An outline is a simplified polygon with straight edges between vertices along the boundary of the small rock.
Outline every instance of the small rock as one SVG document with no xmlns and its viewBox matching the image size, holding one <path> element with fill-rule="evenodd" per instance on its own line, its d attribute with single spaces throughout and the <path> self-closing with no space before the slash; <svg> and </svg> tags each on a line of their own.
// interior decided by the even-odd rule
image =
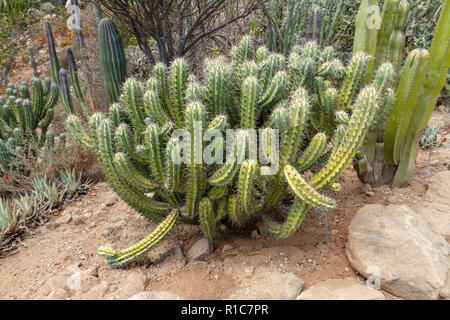
<svg viewBox="0 0 450 320">
<path fill-rule="evenodd" d="M 367 287 L 356 281 L 343 279 L 335 279 L 322 282 L 304 291 L 298 298 L 298 300 L 385 300 L 385 296 L 380 292 L 372 288 Z"/>
<path fill-rule="evenodd" d="M 368 195 L 368 193 L 373 193 L 373 190 L 370 184 L 363 184 L 360 189 L 360 193 Z"/>
<path fill-rule="evenodd" d="M 183 268 L 186 264 L 187 262 L 182 249 L 180 245 L 177 245 L 172 248 L 163 254 L 159 260 L 154 263 L 158 264 L 160 268 L 162 268 L 175 269 L 173 268 L 179 269 Z"/>
<path fill-rule="evenodd" d="M 268 233 L 263 222 L 259 221 L 256 224 L 256 226 L 258 230 L 259 234 L 267 237 L 268 235 Z"/>
<path fill-rule="evenodd" d="M 107 282 L 106 281 L 102 281 L 101 283 L 96 286 L 91 288 L 83 298 L 83 300 L 101 300 L 104 296 L 108 290 L 109 286 Z"/>
<path fill-rule="evenodd" d="M 213 248 L 212 243 L 208 240 L 204 238 L 202 238 L 195 243 L 187 253 L 187 257 L 191 260 L 196 260 L 201 261 L 205 259 L 211 252 L 212 254 Z"/>
<path fill-rule="evenodd" d="M 66 286 L 66 277 L 62 275 L 58 275 L 48 279 L 47 282 L 48 286 L 54 291 L 58 289 L 62 289 L 65 290 Z"/>
<path fill-rule="evenodd" d="M 84 223 L 82 219 L 77 215 L 72 215 L 72 224 L 76 226 L 80 225 Z"/>
<path fill-rule="evenodd" d="M 233 251 L 233 246 L 229 244 L 227 244 L 223 246 L 222 251 L 222 256 L 224 256 L 228 254 L 229 252 Z"/>
<path fill-rule="evenodd" d="M 82 265 L 82 263 L 78 262 L 80 263 L 76 263 L 69 266 L 64 273 L 65 276 L 69 277 L 75 273 L 79 271 L 81 271 L 80 268 Z"/>
<path fill-rule="evenodd" d="M 112 195 L 106 199 L 105 203 L 104 204 L 108 207 L 113 206 L 118 200 L 118 199 L 117 195 L 114 194 Z"/>
<path fill-rule="evenodd" d="M 56 222 L 50 222 L 46 224 L 46 228 L 50 230 L 54 230 L 60 226 L 60 224 Z"/>
<path fill-rule="evenodd" d="M 166 291 L 162 291 L 160 292 L 141 292 L 135 295 L 128 299 L 129 300 L 184 300 L 184 299 L 173 293 Z"/>
<path fill-rule="evenodd" d="M 390 204 L 394 204 L 398 203 L 399 199 L 399 195 L 396 193 L 394 194 L 387 199 L 387 200 Z"/>
<path fill-rule="evenodd" d="M 430 161 L 430 166 L 435 166 L 439 165 L 440 161 L 439 163 L 439 160 L 435 159 L 435 160 Z"/>
<path fill-rule="evenodd" d="M 124 279 L 122 283 L 122 291 L 124 295 L 128 297 L 133 295 L 144 290 L 147 281 L 147 277 L 146 276 L 142 274 L 137 272 L 133 272 Z"/>
<path fill-rule="evenodd" d="M 66 214 L 62 216 L 57 219 L 56 218 L 56 222 L 60 224 L 60 225 L 63 224 L 67 224 L 71 222 L 72 220 L 72 214 L 69 212 L 67 213 Z"/>
<path fill-rule="evenodd" d="M 274 288 L 274 298 L 278 300 L 292 300 L 296 299 L 304 288 L 305 284 L 302 280 L 295 275 L 291 273 L 284 273 L 278 275 L 275 281 Z"/>
<path fill-rule="evenodd" d="M 253 230 L 251 233 L 251 237 L 252 239 L 256 239 L 259 235 L 259 234 L 258 230 Z"/>
<path fill-rule="evenodd" d="M 249 267 L 244 267 L 244 271 L 246 275 L 247 278 L 251 278 L 253 276 L 255 268 L 254 266 L 247 266 Z"/>
<path fill-rule="evenodd" d="M 52 291 L 51 292 L 45 299 L 46 300 L 64 300 L 68 298 L 69 296 L 66 290 L 60 288 Z"/>
</svg>

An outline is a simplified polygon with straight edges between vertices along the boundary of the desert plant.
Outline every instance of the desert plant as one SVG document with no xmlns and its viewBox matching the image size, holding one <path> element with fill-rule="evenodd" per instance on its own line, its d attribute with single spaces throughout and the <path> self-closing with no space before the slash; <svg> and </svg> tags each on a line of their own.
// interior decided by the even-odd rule
<svg viewBox="0 0 450 320">
<path fill-rule="evenodd" d="M 330 0 L 313 1 L 309 0 L 305 1 L 287 1 L 271 0 L 264 5 L 262 10 L 267 21 L 267 38 L 268 48 L 272 51 L 278 51 L 285 55 L 289 54 L 293 46 L 296 45 L 301 38 L 317 41 L 320 46 L 324 46 L 331 45 L 332 41 L 335 36 L 339 22 L 343 17 L 341 14 L 344 8 L 345 4 L 343 0 L 336 1 Z"/>
<path fill-rule="evenodd" d="M 17 209 L 11 205 L 9 201 L 0 198 L 0 240 L 4 236 L 12 233 L 16 231 L 19 225 L 19 219 Z"/>
<path fill-rule="evenodd" d="M 71 169 L 66 168 L 63 170 L 59 171 L 60 178 L 61 180 L 61 184 L 70 196 L 76 195 L 75 194 L 82 188 L 81 175 L 77 176 L 75 169 L 69 170 Z"/>
<path fill-rule="evenodd" d="M 130 78 L 125 82 L 120 102 L 111 106 L 108 120 L 103 114 L 93 114 L 86 131 L 78 117 L 70 116 L 66 121 L 69 132 L 83 145 L 94 150 L 109 182 L 124 201 L 146 217 L 161 224 L 150 236 L 128 249 L 117 251 L 110 246 L 104 246 L 98 249 L 111 266 L 120 266 L 139 259 L 160 242 L 178 220 L 193 222 L 198 220 L 206 237 L 211 240 L 229 223 L 241 227 L 252 220 L 262 218 L 269 232 L 280 239 L 288 238 L 297 232 L 310 207 L 329 211 L 337 205 L 332 199 L 320 192 L 327 189 L 340 190 L 338 179 L 350 165 L 378 111 L 380 85 L 376 82 L 358 91 L 350 75 L 355 72 L 357 61 L 348 66 L 348 76 L 342 90 L 348 95 L 338 118 L 346 123 L 340 125 L 333 138 L 334 148 L 328 153 L 326 164 L 308 179 L 302 176 L 324 152 L 328 137 L 323 133 L 317 133 L 309 143 L 302 141 L 307 126 L 311 97 L 301 85 L 304 74 L 291 63 L 286 65 L 284 56 L 270 53 L 264 47 L 254 51 L 252 40 L 246 36 L 231 52 L 231 61 L 224 57 L 206 61 L 203 82 L 198 82 L 195 76 L 189 74 L 186 62 L 182 59 L 174 60 L 169 71 L 162 63 L 155 66 L 153 77 L 144 85 Z M 271 209 L 282 200 L 293 200 L 293 205 L 284 224 L 270 217 Z M 258 161 L 251 156 L 259 141 L 263 151 Z M 236 128 L 236 134 L 226 142 L 220 133 Z M 308 54 L 299 47 L 290 57 L 291 61 Z M 214 161 L 204 161 L 202 155 L 208 151 Z M 366 55 L 362 53 L 355 60 L 366 62 Z M 210 145 L 203 144 L 203 140 L 210 141 L 213 136 L 215 141 Z M 228 149 L 225 164 L 221 152 Z M 260 129 L 259 140 L 256 134 L 256 129 Z M 207 137 L 202 139 L 203 128 Z"/>
<path fill-rule="evenodd" d="M 392 111 L 389 115 L 388 121 L 382 118 L 377 127 L 370 135 L 355 165 L 362 181 L 375 185 L 392 182 L 394 186 L 398 187 L 410 181 L 415 170 L 415 162 L 418 151 L 418 142 L 435 106 L 439 95 L 446 81 L 450 62 L 450 28 L 447 22 L 450 18 L 450 2 L 445 0 L 429 52 L 424 49 L 416 49 L 410 52 L 399 75 L 397 88 Z M 376 63 L 380 63 L 386 60 L 391 60 L 398 69 L 400 65 L 403 44 L 403 36 L 398 27 L 403 25 L 406 20 L 409 7 L 408 0 L 389 0 L 384 3 L 382 28 L 379 32 L 375 30 L 369 30 L 363 19 L 367 9 L 368 1 L 363 1 L 360 10 L 360 23 L 358 23 L 355 41 L 355 50 L 361 49 L 373 55 Z M 370 78 L 371 73 L 367 73 L 366 79 Z"/>
<path fill-rule="evenodd" d="M 48 128 L 53 118 L 53 108 L 58 100 L 58 87 L 47 78 L 44 82 L 44 86 L 38 78 L 32 78 L 30 82 L 31 84 L 31 92 L 26 81 L 21 84 L 19 88 L 10 83 L 6 91 L 7 97 L 0 97 L 0 145 L 1 155 L 0 159 L 3 171 L 8 171 L 21 165 L 15 161 L 17 153 L 23 156 L 36 157 L 37 155 L 36 150 L 29 149 L 31 144 L 36 145 L 39 149 L 50 142 L 52 133 L 48 132 Z"/>
<path fill-rule="evenodd" d="M 432 127 L 427 126 L 420 140 L 419 144 L 424 148 L 428 148 L 438 141 L 438 133 L 440 129 L 440 126 L 430 126 Z"/>
<path fill-rule="evenodd" d="M 104 17 L 99 24 L 99 45 L 106 93 L 109 103 L 111 104 L 117 101 L 120 95 L 121 86 L 126 79 L 127 73 L 125 53 L 121 38 L 112 20 Z"/>
</svg>

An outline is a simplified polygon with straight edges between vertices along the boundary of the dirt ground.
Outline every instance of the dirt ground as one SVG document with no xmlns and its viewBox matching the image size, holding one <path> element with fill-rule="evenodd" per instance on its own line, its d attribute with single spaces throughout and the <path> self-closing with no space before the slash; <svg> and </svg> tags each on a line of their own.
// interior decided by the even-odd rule
<svg viewBox="0 0 450 320">
<path fill-rule="evenodd" d="M 351 268 L 345 254 L 345 248 L 349 225 L 358 208 L 370 203 L 414 203 L 422 197 L 427 189 L 427 177 L 439 171 L 447 170 L 450 163 L 450 148 L 449 133 L 445 129 L 441 131 L 444 143 L 432 152 L 431 167 L 427 167 L 429 151 L 421 151 L 418 160 L 418 169 L 412 184 L 407 188 L 392 190 L 388 187 L 376 188 L 372 197 L 360 192 L 361 184 L 352 168 L 342 178 L 343 192 L 331 193 L 338 203 L 337 209 L 328 214 L 329 243 L 325 244 L 325 228 L 324 219 L 319 219 L 312 214 L 308 216 L 298 233 L 289 240 L 283 241 L 260 237 L 252 240 L 251 233 L 258 227 L 254 226 L 233 232 L 214 242 L 214 252 L 203 262 L 188 261 L 187 265 L 168 262 L 155 263 L 163 253 L 179 244 L 185 253 L 202 235 L 199 226 L 177 225 L 160 246 L 150 253 L 148 263 L 137 264 L 126 269 L 112 269 L 103 263 L 102 257 L 97 254 L 97 247 L 110 242 L 115 248 L 123 248 L 147 236 L 155 226 L 130 208 L 118 198 L 105 182 L 96 184 L 84 197 L 69 205 L 61 212 L 62 217 L 69 212 L 80 217 L 84 223 L 77 225 L 63 224 L 53 230 L 47 225 L 35 230 L 14 255 L 0 260 L 0 299 L 44 299 L 51 293 L 53 280 L 75 265 L 95 275 L 96 281 L 106 283 L 101 299 L 125 299 L 130 297 L 123 288 L 126 284 L 125 278 L 133 272 L 146 275 L 145 291 L 169 291 L 186 299 L 265 299 L 264 286 L 268 277 L 277 272 L 292 272 L 306 282 L 306 288 L 324 280 L 350 278 L 361 279 Z M 432 123 L 448 125 L 449 114 L 444 112 L 434 112 Z M 69 299 L 87 299 L 87 289 L 70 292 Z"/>
</svg>

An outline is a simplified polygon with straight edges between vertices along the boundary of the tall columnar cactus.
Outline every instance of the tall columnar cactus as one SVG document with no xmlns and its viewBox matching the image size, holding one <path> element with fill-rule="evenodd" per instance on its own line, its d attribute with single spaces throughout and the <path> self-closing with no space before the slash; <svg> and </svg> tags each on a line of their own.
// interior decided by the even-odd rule
<svg viewBox="0 0 450 320">
<path fill-rule="evenodd" d="M 417 145 L 421 131 L 425 129 L 435 105 L 440 92 L 444 86 L 448 72 L 450 55 L 450 28 L 448 24 L 450 17 L 448 0 L 444 1 L 440 17 L 435 32 L 430 52 L 424 49 L 416 49 L 410 52 L 401 70 L 401 59 L 404 42 L 404 27 L 408 18 L 409 4 L 407 0 L 388 0 L 384 2 L 383 18 L 376 44 L 375 65 L 390 61 L 394 68 L 394 74 L 399 74 L 393 81 L 397 86 L 396 94 L 388 88 L 385 89 L 385 102 L 392 105 L 392 112 L 387 108 L 372 130 L 362 151 L 359 155 L 355 166 L 362 181 L 376 186 L 392 182 L 394 186 L 398 187 L 410 181 L 415 169 L 415 162 L 418 150 Z M 368 73 L 366 79 L 381 79 L 382 74 L 374 74 Z M 355 37 L 355 46 L 359 45 L 362 39 Z M 362 33 L 361 26 L 357 26 L 357 36 Z M 365 11 L 363 2 L 360 8 L 360 14 Z M 371 46 L 365 46 L 364 51 L 370 51 Z M 385 70 L 385 76 L 392 72 Z"/>
<path fill-rule="evenodd" d="M 107 97 L 110 104 L 116 102 L 120 96 L 121 85 L 123 84 L 127 77 L 126 70 L 126 59 L 122 40 L 113 21 L 108 18 L 103 18 L 99 24 L 99 45 L 104 78 L 105 88 Z"/>
<path fill-rule="evenodd" d="M 426 127 L 433 111 L 440 93 L 446 81 L 450 63 L 450 26 L 448 22 L 450 18 L 450 1 L 445 0 L 435 32 L 429 53 L 423 49 L 416 49 L 411 52 L 403 68 L 399 83 L 397 97 L 394 109 L 389 119 L 385 139 L 385 146 L 384 151 L 387 163 L 396 167 L 393 185 L 398 186 L 410 181 L 415 170 L 415 162 L 418 152 L 418 142 L 422 132 Z"/>
<path fill-rule="evenodd" d="M 52 73 L 53 80 L 57 85 L 59 89 L 59 93 L 61 98 L 61 103 L 66 113 L 71 114 L 74 112 L 73 105 L 72 101 L 66 100 L 68 99 L 68 95 L 64 93 L 61 83 L 60 65 L 58 57 L 56 53 L 53 34 L 52 29 L 49 23 L 46 23 L 45 27 L 46 31 L 46 38 L 48 49 L 48 51 Z"/>
<path fill-rule="evenodd" d="M 155 68 L 153 76 L 145 85 L 129 78 L 125 83 L 120 102 L 111 106 L 109 119 L 101 114 L 93 114 L 87 127 L 83 127 L 79 118 L 72 115 L 66 121 L 68 129 L 79 142 L 95 151 L 105 175 L 117 193 L 132 207 L 148 218 L 161 224 L 151 235 L 128 249 L 117 251 L 110 246 L 102 246 L 99 251 L 111 266 L 120 266 L 139 259 L 160 242 L 177 220 L 200 223 L 206 238 L 213 240 L 228 225 L 242 227 L 253 220 L 262 218 L 268 229 L 276 238 L 285 239 L 293 235 L 300 227 L 310 208 L 330 210 L 337 206 L 333 200 L 323 194 L 323 190 L 340 190 L 339 178 L 351 164 L 377 114 L 381 97 L 378 82 L 359 90 L 353 89 L 355 85 L 345 85 L 350 94 L 343 110 L 336 108 L 339 80 L 328 80 L 327 85 L 316 85 L 316 92 L 306 90 L 303 86 L 310 79 L 311 67 L 299 68 L 299 57 L 309 57 L 313 70 L 320 69 L 325 76 L 337 66 L 321 69 L 322 64 L 332 59 L 332 49 L 321 50 L 313 43 L 296 49 L 288 59 L 293 63 L 286 64 L 283 56 L 267 52 L 265 48 L 254 51 L 252 40 L 247 37 L 232 52 L 231 59 L 221 57 L 205 63 L 205 75 L 199 83 L 197 78 L 189 74 L 184 60 L 180 59 L 173 62 L 170 72 L 160 65 Z M 329 113 L 339 111 L 333 121 L 340 123 L 333 136 L 318 131 L 310 140 L 306 135 L 311 108 L 316 107 L 318 96 L 328 99 Z M 281 201 L 292 201 L 293 205 L 285 222 L 279 222 L 270 217 L 271 209 Z M 340 66 L 348 74 L 358 74 L 354 63 L 347 68 Z M 312 169 L 319 157 L 326 158 L 321 169 Z M 251 156 L 258 145 L 261 150 L 260 156 Z M 333 148 L 326 149 L 328 138 L 332 138 Z M 303 173 L 311 169 L 312 173 L 308 179 Z M 234 135 L 222 136 L 234 128 Z M 327 92 L 335 84 L 334 93 Z M 346 81 L 358 81 L 349 77 Z"/>
<path fill-rule="evenodd" d="M 10 83 L 6 91 L 7 97 L 0 97 L 0 147 L 1 153 L 0 162 L 4 169 L 10 169 L 20 164 L 13 160 L 20 156 L 28 156 L 34 151 L 30 149 L 30 144 L 33 144 L 40 148 L 44 146 L 49 135 L 48 128 L 53 118 L 53 108 L 57 102 L 59 97 L 59 93 L 58 86 L 51 82 L 49 78 L 45 79 L 44 86 L 38 78 L 32 78 L 30 82 L 31 86 L 31 91 L 27 82 L 23 82 L 19 88 Z"/>
</svg>

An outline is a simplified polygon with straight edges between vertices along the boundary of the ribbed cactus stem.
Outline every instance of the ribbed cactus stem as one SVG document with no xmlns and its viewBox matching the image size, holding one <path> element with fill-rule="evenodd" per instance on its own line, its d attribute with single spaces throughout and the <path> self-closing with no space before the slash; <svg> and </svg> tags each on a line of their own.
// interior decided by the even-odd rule
<svg viewBox="0 0 450 320">
<path fill-rule="evenodd" d="M 86 111 L 87 108 L 85 102 L 84 103 L 84 98 L 80 84 L 78 74 L 78 68 L 77 68 L 73 53 L 70 47 L 67 50 L 67 57 L 69 69 L 70 74 L 73 88 L 78 101 L 83 111 Z"/>
<path fill-rule="evenodd" d="M 106 95 L 110 104 L 119 101 L 121 86 L 126 79 L 127 75 L 125 54 L 122 40 L 116 27 L 112 20 L 108 18 L 103 18 L 100 22 L 98 27 L 99 37 L 99 45 L 101 61 L 103 72 Z"/>
</svg>

